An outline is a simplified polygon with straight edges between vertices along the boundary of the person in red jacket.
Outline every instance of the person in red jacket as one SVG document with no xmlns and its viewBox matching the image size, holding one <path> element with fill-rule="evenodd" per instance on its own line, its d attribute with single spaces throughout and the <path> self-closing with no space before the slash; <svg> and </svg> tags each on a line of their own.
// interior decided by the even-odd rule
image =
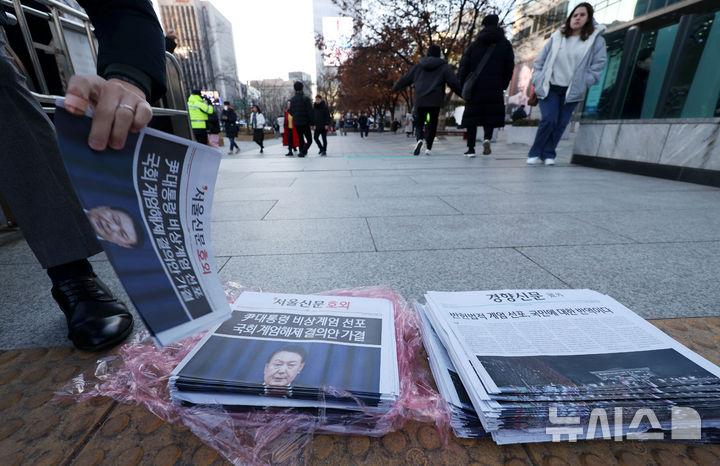
<svg viewBox="0 0 720 466">
<path fill-rule="evenodd" d="M 290 105 L 290 101 L 288 100 L 284 118 L 283 146 L 288 146 L 288 152 L 285 156 L 293 156 L 294 148 L 299 146 L 299 139 L 298 134 L 293 121 L 292 117 L 289 112 Z"/>
</svg>

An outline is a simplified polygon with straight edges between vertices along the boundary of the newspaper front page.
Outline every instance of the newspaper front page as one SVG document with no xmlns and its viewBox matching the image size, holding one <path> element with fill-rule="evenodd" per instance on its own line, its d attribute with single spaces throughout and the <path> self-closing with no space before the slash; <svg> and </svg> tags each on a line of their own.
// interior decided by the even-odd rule
<svg viewBox="0 0 720 466">
<path fill-rule="evenodd" d="M 397 356 L 392 303 L 386 299 L 331 296 L 245 292 L 234 302 L 232 317 L 210 331 L 172 373 L 170 384 L 174 399 L 206 404 L 210 400 L 223 405 L 292 406 L 317 406 L 340 407 L 332 400 L 347 402 L 347 393 L 371 405 L 395 400 L 399 391 Z M 298 399 L 298 404 L 286 400 L 275 402 L 272 397 Z"/>
<path fill-rule="evenodd" d="M 73 116 L 64 110 L 59 99 L 55 119 L 60 149 L 69 175 L 91 225 L 116 272 L 156 344 L 162 346 L 206 329 L 230 316 L 230 309 L 219 281 L 210 240 L 210 218 L 215 182 L 222 154 L 212 148 L 148 128 L 137 134 L 130 133 L 124 149 L 97 152 L 87 146 L 91 120 L 88 116 Z"/>
</svg>

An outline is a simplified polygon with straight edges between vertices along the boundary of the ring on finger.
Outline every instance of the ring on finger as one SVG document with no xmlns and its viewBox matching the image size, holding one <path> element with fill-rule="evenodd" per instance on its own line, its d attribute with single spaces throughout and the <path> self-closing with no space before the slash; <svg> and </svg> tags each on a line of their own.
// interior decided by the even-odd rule
<svg viewBox="0 0 720 466">
<path fill-rule="evenodd" d="M 124 108 L 130 110 L 131 112 L 135 113 L 135 107 L 132 106 L 127 104 L 122 103 L 117 106 L 118 110 L 120 108 Z"/>
</svg>

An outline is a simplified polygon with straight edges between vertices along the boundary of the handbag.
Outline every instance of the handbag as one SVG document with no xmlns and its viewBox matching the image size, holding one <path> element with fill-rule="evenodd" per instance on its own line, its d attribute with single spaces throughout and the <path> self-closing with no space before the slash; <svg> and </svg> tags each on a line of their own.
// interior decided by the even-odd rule
<svg viewBox="0 0 720 466">
<path fill-rule="evenodd" d="M 485 66 L 497 43 L 493 43 L 487 50 L 482 59 L 476 68 L 468 77 L 463 85 L 461 97 L 466 101 L 471 100 L 472 96 L 472 92 L 476 82 L 480 74 Z"/>
<path fill-rule="evenodd" d="M 529 106 L 533 106 L 533 107 L 538 105 L 538 98 L 535 92 L 533 91 L 532 90 L 531 94 L 528 99 L 527 103 Z"/>
</svg>

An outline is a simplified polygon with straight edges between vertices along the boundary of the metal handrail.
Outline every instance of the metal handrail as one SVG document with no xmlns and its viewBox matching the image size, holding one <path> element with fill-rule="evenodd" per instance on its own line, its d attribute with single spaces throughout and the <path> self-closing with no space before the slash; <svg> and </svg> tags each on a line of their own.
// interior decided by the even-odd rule
<svg viewBox="0 0 720 466">
<path fill-rule="evenodd" d="M 56 95 L 51 96 L 36 49 L 42 48 L 44 44 L 37 44 L 33 41 L 30 29 L 25 14 L 47 20 L 57 41 L 56 46 L 57 50 L 64 58 L 63 68 L 69 75 L 76 74 L 65 35 L 64 27 L 80 32 L 85 32 L 94 63 L 97 64 L 97 50 L 90 19 L 85 13 L 54 0 L 37 0 L 37 2 L 47 7 L 50 11 L 46 12 L 24 5 L 18 0 L 0 0 L 0 6 L 5 5 L 10 6 L 14 9 L 24 42 L 41 92 L 32 92 L 33 96 L 40 102 L 47 113 L 53 113 Z M 187 120 L 187 132 L 184 127 L 180 131 L 186 134 L 190 134 L 188 113 L 185 107 L 185 91 L 182 80 L 182 70 L 176 58 L 171 54 L 166 53 L 166 66 L 173 69 L 179 79 L 179 83 L 168 83 L 175 84 L 173 95 L 169 97 L 164 105 L 177 108 L 152 107 L 153 115 L 157 116 L 176 117 L 180 116 Z M 60 12 L 71 16 L 67 17 L 60 16 Z"/>
<path fill-rule="evenodd" d="M 183 116 L 188 114 L 187 110 L 174 109 L 168 108 L 156 107 L 152 107 L 152 111 L 154 116 L 170 116 L 179 115 Z M 31 94 L 42 104 L 50 105 L 54 105 L 57 99 L 61 99 L 65 97 L 61 96 L 46 94 L 41 94 L 31 91 Z M 49 106 L 44 109 L 54 108 Z"/>
</svg>

